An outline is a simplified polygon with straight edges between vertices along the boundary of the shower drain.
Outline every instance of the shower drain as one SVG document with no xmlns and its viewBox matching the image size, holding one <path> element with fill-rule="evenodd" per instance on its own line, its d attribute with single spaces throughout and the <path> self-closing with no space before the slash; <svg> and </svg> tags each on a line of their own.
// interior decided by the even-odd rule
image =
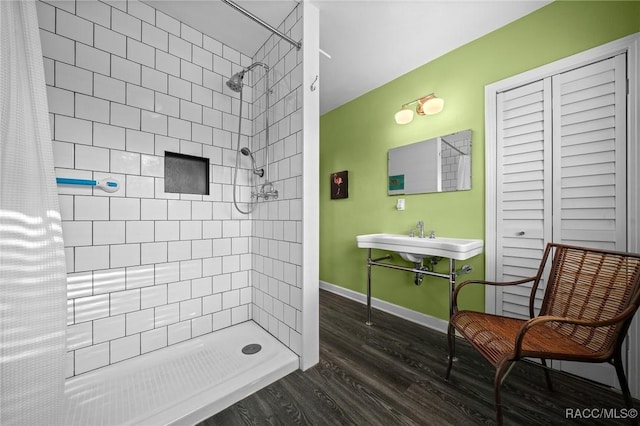
<svg viewBox="0 0 640 426">
<path fill-rule="evenodd" d="M 247 355 L 251 355 L 256 353 L 260 351 L 261 349 L 261 345 L 259 344 L 249 344 L 242 348 L 242 353 Z"/>
</svg>

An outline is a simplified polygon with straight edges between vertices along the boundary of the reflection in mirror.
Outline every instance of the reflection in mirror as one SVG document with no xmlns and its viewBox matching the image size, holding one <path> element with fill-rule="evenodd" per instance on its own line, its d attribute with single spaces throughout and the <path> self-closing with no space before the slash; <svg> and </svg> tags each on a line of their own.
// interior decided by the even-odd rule
<svg viewBox="0 0 640 426">
<path fill-rule="evenodd" d="M 391 149 L 388 154 L 388 195 L 454 191 L 471 189 L 471 131 L 470 129 Z"/>
</svg>

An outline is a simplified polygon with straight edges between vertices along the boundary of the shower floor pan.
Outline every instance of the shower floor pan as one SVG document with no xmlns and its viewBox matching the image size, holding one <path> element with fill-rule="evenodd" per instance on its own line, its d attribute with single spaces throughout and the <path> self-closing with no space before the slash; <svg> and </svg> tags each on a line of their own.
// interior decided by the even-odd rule
<svg viewBox="0 0 640 426">
<path fill-rule="evenodd" d="M 65 383 L 66 409 L 66 425 L 192 425 L 218 412 L 299 368 L 299 358 L 289 349 L 251 320 L 234 326 L 69 379 Z M 242 354 L 242 347 L 255 342 L 263 347 L 259 352 L 249 355 Z"/>
</svg>

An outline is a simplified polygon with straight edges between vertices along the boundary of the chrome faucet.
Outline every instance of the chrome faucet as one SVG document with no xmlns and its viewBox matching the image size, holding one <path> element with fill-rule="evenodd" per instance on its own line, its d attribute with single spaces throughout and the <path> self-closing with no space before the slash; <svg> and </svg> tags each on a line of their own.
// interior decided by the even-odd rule
<svg viewBox="0 0 640 426">
<path fill-rule="evenodd" d="M 417 224 L 417 228 L 418 228 L 420 232 L 419 237 L 421 238 L 425 238 L 424 231 L 424 222 L 422 221 L 418 221 Z"/>
<path fill-rule="evenodd" d="M 429 233 L 429 237 L 427 238 L 434 239 L 436 238 L 436 234 L 434 230 L 431 230 Z"/>
</svg>

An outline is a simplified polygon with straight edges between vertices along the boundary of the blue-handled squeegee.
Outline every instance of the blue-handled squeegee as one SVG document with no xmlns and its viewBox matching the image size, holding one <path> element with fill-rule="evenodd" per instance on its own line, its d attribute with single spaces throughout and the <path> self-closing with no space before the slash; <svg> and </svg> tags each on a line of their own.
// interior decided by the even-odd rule
<svg viewBox="0 0 640 426">
<path fill-rule="evenodd" d="M 108 192 L 114 192 L 119 189 L 119 185 L 118 181 L 110 177 L 105 179 L 97 180 L 82 179 L 70 178 L 56 178 L 57 184 L 68 185 L 73 185 L 94 186 L 98 187 Z"/>
</svg>

